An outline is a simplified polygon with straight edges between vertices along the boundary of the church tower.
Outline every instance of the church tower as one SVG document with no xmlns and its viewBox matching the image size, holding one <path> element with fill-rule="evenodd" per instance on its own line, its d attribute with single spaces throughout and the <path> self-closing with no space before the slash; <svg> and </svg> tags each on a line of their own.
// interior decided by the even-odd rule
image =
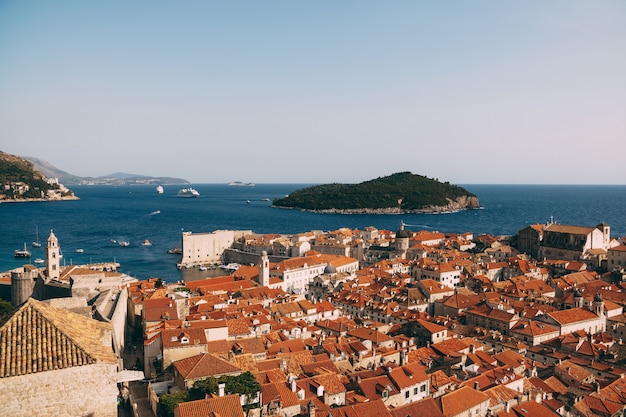
<svg viewBox="0 0 626 417">
<path fill-rule="evenodd" d="M 269 287 L 269 259 L 268 255 L 266 251 L 262 251 L 260 263 L 259 268 L 259 285 Z"/>
<path fill-rule="evenodd" d="M 593 312 L 600 317 L 604 316 L 605 312 L 605 308 L 603 300 L 599 292 L 594 296 L 593 307 Z"/>
<path fill-rule="evenodd" d="M 58 279 L 60 276 L 60 250 L 57 237 L 54 234 L 52 230 L 47 240 L 46 253 L 46 270 L 47 280 Z"/>
<path fill-rule="evenodd" d="M 395 250 L 402 252 L 402 258 L 405 258 L 406 252 L 409 248 L 409 233 L 405 230 L 404 226 L 405 226 L 404 222 L 401 222 L 399 230 L 396 232 L 395 243 Z"/>
<path fill-rule="evenodd" d="M 602 231 L 603 237 L 602 248 L 606 250 L 610 248 L 611 237 L 610 236 L 610 226 L 605 223 L 601 223 L 595 227 Z"/>
</svg>

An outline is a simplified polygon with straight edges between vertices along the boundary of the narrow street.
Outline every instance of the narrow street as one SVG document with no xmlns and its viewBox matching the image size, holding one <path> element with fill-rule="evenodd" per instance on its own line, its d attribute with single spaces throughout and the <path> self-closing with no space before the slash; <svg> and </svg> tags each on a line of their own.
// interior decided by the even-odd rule
<svg viewBox="0 0 626 417">
<path fill-rule="evenodd" d="M 128 383 L 130 394 L 130 404 L 123 405 L 123 404 L 118 407 L 118 417 L 155 417 L 155 415 L 150 407 L 148 396 L 148 381 L 133 381 Z M 124 369 L 132 369 L 137 366 L 137 358 L 141 359 L 143 355 L 142 349 L 139 348 L 135 350 L 131 345 L 123 352 Z"/>
</svg>

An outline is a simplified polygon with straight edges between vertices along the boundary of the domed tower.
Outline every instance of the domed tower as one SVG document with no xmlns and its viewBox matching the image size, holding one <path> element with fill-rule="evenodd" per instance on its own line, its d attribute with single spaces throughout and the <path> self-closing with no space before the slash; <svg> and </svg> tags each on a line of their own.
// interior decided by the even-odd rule
<svg viewBox="0 0 626 417">
<path fill-rule="evenodd" d="M 593 307 L 593 312 L 600 317 L 604 316 L 604 303 L 602 297 L 599 292 L 594 296 Z"/>
<path fill-rule="evenodd" d="M 59 279 L 60 275 L 60 250 L 57 237 L 54 234 L 52 230 L 47 240 L 46 253 L 46 273 L 48 281 L 54 279 Z"/>
<path fill-rule="evenodd" d="M 259 268 L 259 285 L 269 287 L 269 259 L 268 255 L 266 251 L 262 251 L 260 263 Z"/>
<path fill-rule="evenodd" d="M 404 228 L 404 224 L 405 223 L 401 222 L 399 230 L 396 232 L 395 245 L 396 250 L 406 253 L 409 247 L 409 234 Z"/>
<path fill-rule="evenodd" d="M 575 308 L 582 308 L 583 306 L 583 298 L 582 294 L 578 288 L 576 288 L 573 295 L 574 305 Z"/>
</svg>

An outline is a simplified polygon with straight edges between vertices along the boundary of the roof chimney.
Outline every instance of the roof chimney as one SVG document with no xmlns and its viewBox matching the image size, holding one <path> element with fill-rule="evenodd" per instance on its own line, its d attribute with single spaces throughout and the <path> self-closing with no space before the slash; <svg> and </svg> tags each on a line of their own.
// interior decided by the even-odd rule
<svg viewBox="0 0 626 417">
<path fill-rule="evenodd" d="M 218 395 L 219 397 L 223 397 L 225 393 L 225 383 L 221 383 L 219 384 L 218 385 Z"/>
</svg>

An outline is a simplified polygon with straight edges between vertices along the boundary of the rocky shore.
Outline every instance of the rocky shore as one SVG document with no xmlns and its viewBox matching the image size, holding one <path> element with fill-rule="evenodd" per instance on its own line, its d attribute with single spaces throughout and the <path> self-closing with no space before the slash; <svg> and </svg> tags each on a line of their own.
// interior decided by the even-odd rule
<svg viewBox="0 0 626 417">
<path fill-rule="evenodd" d="M 480 206 L 478 198 L 474 196 L 461 196 L 454 200 L 448 199 L 449 204 L 442 206 L 426 206 L 420 209 L 414 210 L 405 210 L 400 207 L 395 207 L 372 209 L 374 208 L 346 209 L 334 209 L 312 210 L 296 209 L 298 210 L 318 213 L 335 214 L 412 214 L 445 213 L 454 212 L 469 209 L 478 209 Z M 273 206 L 271 207 L 280 208 L 286 208 L 288 207 Z"/>
<path fill-rule="evenodd" d="M 74 195 L 69 196 L 46 198 L 30 198 L 8 199 L 0 199 L 0 203 L 18 203 L 41 202 L 62 201 L 75 200 L 79 200 L 80 198 Z"/>
</svg>

